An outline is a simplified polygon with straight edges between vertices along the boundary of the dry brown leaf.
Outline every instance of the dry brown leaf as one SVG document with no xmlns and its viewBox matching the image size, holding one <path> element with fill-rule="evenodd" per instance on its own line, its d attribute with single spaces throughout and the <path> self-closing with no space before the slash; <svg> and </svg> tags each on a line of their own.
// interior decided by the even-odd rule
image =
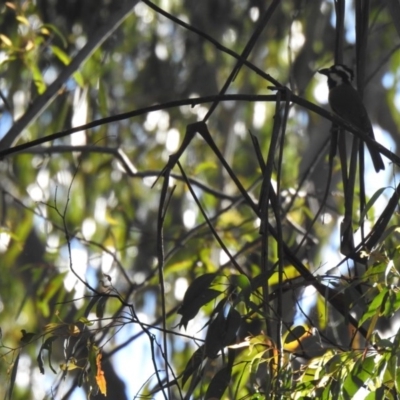
<svg viewBox="0 0 400 400">
<path fill-rule="evenodd" d="M 101 367 L 101 361 L 102 355 L 100 352 L 96 357 L 96 364 L 97 368 L 96 381 L 98 386 L 101 393 L 106 396 L 107 392 L 106 387 L 106 380 L 104 374 L 104 372 Z"/>
</svg>

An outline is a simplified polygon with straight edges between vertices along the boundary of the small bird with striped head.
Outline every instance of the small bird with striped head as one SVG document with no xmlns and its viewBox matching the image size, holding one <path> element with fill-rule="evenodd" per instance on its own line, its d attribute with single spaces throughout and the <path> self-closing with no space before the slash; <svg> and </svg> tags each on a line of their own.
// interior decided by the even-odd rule
<svg viewBox="0 0 400 400">
<path fill-rule="evenodd" d="M 353 126 L 368 134 L 371 138 L 375 140 L 373 128 L 364 105 L 358 93 L 354 88 L 351 83 L 353 79 L 354 75 L 352 70 L 346 66 L 341 64 L 336 64 L 328 68 L 317 71 L 328 77 L 329 97 L 329 103 L 332 110 L 335 114 L 346 121 Z M 386 169 L 380 154 L 376 149 L 367 143 L 367 146 L 376 172 Z"/>
</svg>

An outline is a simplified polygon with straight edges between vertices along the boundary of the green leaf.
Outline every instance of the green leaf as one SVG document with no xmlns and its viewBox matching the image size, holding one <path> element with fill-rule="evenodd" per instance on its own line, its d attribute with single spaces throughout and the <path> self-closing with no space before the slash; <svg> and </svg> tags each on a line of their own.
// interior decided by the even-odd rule
<svg viewBox="0 0 400 400">
<path fill-rule="evenodd" d="M 64 282 L 67 272 L 63 272 L 56 275 L 45 285 L 43 292 L 40 297 L 40 301 L 38 305 L 42 312 L 45 317 L 48 317 L 50 312 L 49 304 L 51 299 L 56 295 L 59 295 L 62 288 L 64 284 Z"/>
<path fill-rule="evenodd" d="M 343 384 L 343 390 L 345 394 L 345 398 L 353 399 L 356 394 L 364 385 L 369 379 L 376 378 L 374 373 L 376 369 L 378 355 L 374 355 L 363 359 L 359 359 L 352 370 L 345 380 Z"/>
<path fill-rule="evenodd" d="M 224 393 L 230 382 L 232 371 L 231 367 L 224 367 L 216 373 L 211 382 L 207 390 L 205 398 L 206 400 L 210 400 L 221 399 Z"/>
<path fill-rule="evenodd" d="M 42 74 L 37 64 L 33 63 L 30 63 L 29 68 L 32 74 L 34 83 L 39 94 L 43 94 L 44 93 L 46 89 L 46 85 Z"/>
<path fill-rule="evenodd" d="M 243 301 L 247 304 L 248 300 L 249 300 L 252 289 L 252 287 L 251 283 L 249 279 L 246 275 L 242 274 L 238 275 L 234 275 L 230 277 L 230 282 L 231 280 L 232 284 L 240 288 L 242 290 L 241 291 L 236 302 Z"/>
<path fill-rule="evenodd" d="M 367 320 L 371 318 L 376 314 L 380 314 L 382 306 L 383 308 L 384 306 L 384 299 L 387 298 L 388 294 L 388 290 L 389 289 L 385 288 L 381 290 L 381 291 L 373 300 L 369 305 L 367 310 L 362 316 L 359 322 L 359 326 L 360 326 Z"/>
<path fill-rule="evenodd" d="M 98 392 L 98 386 L 96 382 L 97 367 L 96 358 L 99 352 L 99 348 L 91 342 L 88 347 L 88 359 L 90 367 L 87 374 L 87 381 L 88 385 L 92 388 L 94 394 Z"/>
<path fill-rule="evenodd" d="M 77 320 L 80 322 L 81 322 L 87 326 L 91 326 L 94 325 L 94 322 L 89 320 L 85 317 L 81 317 Z"/>
<path fill-rule="evenodd" d="M 43 23 L 42 28 L 47 28 L 47 29 L 52 31 L 53 32 L 61 39 L 62 43 L 63 46 L 66 47 L 68 46 L 68 43 L 65 37 L 59 29 L 55 25 L 51 24 L 44 24 Z"/>
<path fill-rule="evenodd" d="M 58 46 L 52 45 L 51 44 L 50 48 L 53 54 L 65 65 L 66 65 L 70 64 L 71 60 L 68 54 L 66 53 L 61 49 Z"/>
<path fill-rule="evenodd" d="M 198 163 L 194 171 L 194 175 L 198 176 L 199 175 L 203 172 L 204 172 L 211 169 L 212 170 L 217 170 L 217 164 L 213 161 L 208 160 L 206 161 L 205 161 Z"/>
<path fill-rule="evenodd" d="M 205 357 L 205 350 L 204 345 L 202 345 L 193 353 L 190 359 L 186 365 L 184 372 L 182 374 L 182 386 L 184 386 L 190 376 L 199 368 Z"/>
<path fill-rule="evenodd" d="M 367 203 L 365 208 L 361 214 L 360 217 L 359 225 L 361 225 L 363 220 L 364 220 L 368 212 L 373 206 L 374 204 L 387 188 L 388 187 L 383 187 L 385 188 L 381 188 L 376 191 L 371 198 Z"/>
<path fill-rule="evenodd" d="M 398 366 L 397 368 L 398 363 L 397 356 L 394 355 L 390 353 L 386 353 L 387 363 L 386 362 L 387 368 L 387 372 L 390 380 L 394 383 L 394 387 L 397 392 L 399 391 L 400 386 L 398 386 L 398 382 L 399 383 L 397 378 L 398 374 Z"/>
<path fill-rule="evenodd" d="M 77 363 L 76 359 L 72 358 L 66 363 L 64 363 L 60 364 L 60 369 L 63 371 L 71 371 L 77 369 L 81 369 L 81 368 Z"/>
<path fill-rule="evenodd" d="M 71 61 L 71 60 L 70 56 L 57 46 L 53 45 L 50 48 L 54 55 L 65 65 L 69 65 Z M 84 87 L 84 79 L 82 74 L 78 71 L 77 71 L 75 72 L 74 72 L 73 76 L 76 82 L 81 88 Z"/>
<path fill-rule="evenodd" d="M 389 290 L 388 296 L 385 299 L 383 306 L 382 315 L 389 317 L 393 316 L 394 313 L 397 312 L 400 307 L 400 293 L 392 290 Z"/>
</svg>

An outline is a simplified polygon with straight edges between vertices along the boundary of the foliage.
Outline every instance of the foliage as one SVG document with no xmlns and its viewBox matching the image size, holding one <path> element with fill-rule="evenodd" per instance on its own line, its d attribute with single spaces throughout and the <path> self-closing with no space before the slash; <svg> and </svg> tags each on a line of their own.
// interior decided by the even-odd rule
<svg viewBox="0 0 400 400">
<path fill-rule="evenodd" d="M 396 98 L 398 59 L 392 37 L 398 37 L 400 8 L 395 1 L 316 2 L 171 0 L 154 3 L 147 0 L 64 2 L 20 0 L 0 5 L 0 157 L 1 179 L 0 252 L 1 393 L 6 399 L 79 398 L 251 399 L 397 398 L 399 384 L 398 281 L 398 220 L 396 212 L 400 188 L 393 178 L 400 161 L 396 154 L 373 142 L 385 157 L 386 171 L 375 176 L 359 145 L 369 137 L 317 104 L 327 83 L 314 72 L 333 61 L 347 63 L 356 69 L 358 90 L 363 94 L 372 121 L 388 132 L 382 142 L 395 132 L 397 117 Z"/>
</svg>

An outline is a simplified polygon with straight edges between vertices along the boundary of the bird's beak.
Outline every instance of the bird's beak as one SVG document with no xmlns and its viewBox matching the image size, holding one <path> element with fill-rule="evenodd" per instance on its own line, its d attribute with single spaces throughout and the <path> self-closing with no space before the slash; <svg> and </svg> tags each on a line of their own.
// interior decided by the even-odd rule
<svg viewBox="0 0 400 400">
<path fill-rule="evenodd" d="M 328 76 L 329 74 L 329 69 L 322 69 L 318 71 L 318 73 Z"/>
</svg>

